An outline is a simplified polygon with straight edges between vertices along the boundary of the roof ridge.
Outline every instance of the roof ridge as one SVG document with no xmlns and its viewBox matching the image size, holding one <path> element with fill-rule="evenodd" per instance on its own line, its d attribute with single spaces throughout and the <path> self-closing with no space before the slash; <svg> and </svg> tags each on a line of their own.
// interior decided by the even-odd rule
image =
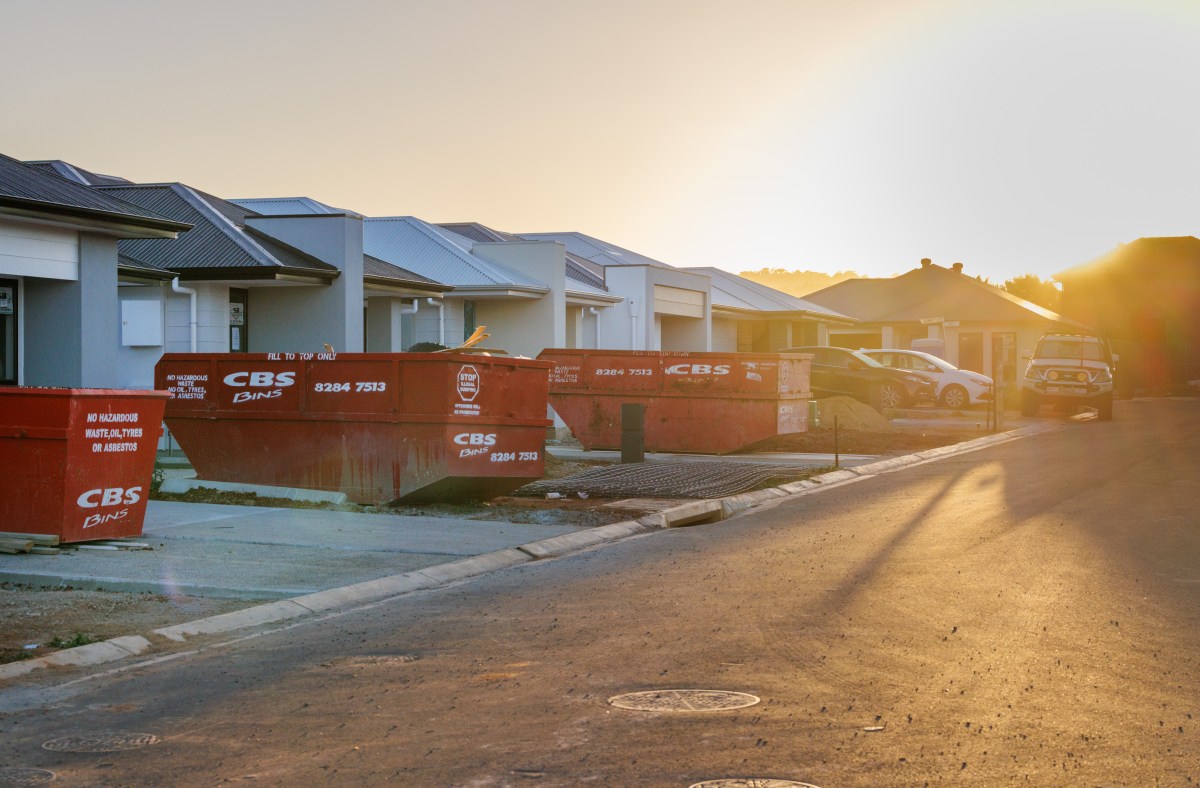
<svg viewBox="0 0 1200 788">
<path fill-rule="evenodd" d="M 545 284 L 511 267 L 486 260 L 472 253 L 475 243 L 464 237 L 414 216 L 369 217 L 365 220 L 368 224 L 372 222 L 398 222 L 406 225 L 469 268 L 493 285 L 545 288 Z M 455 239 L 461 239 L 463 245 L 458 244 Z M 464 244 L 470 244 L 469 248 Z"/>
<path fill-rule="evenodd" d="M 261 264 L 285 267 L 282 262 L 277 259 L 247 234 L 244 228 L 240 227 L 206 201 L 196 189 L 181 183 L 174 183 L 169 186 L 210 221 L 219 226 L 225 226 L 233 232 L 224 233 Z"/>
<path fill-rule="evenodd" d="M 436 225 L 426 222 L 414 216 L 405 217 L 416 222 L 416 228 L 423 234 L 434 239 L 438 244 L 463 257 L 464 262 L 477 270 L 494 284 L 506 284 L 496 273 L 500 270 L 497 265 L 475 255 L 469 250 L 457 245 L 454 241 L 438 229 Z M 463 236 L 458 236 L 466 243 L 470 243 L 472 249 L 476 244 Z M 520 276 L 523 280 L 530 277 Z M 514 270 L 513 273 L 521 273 Z"/>
</svg>

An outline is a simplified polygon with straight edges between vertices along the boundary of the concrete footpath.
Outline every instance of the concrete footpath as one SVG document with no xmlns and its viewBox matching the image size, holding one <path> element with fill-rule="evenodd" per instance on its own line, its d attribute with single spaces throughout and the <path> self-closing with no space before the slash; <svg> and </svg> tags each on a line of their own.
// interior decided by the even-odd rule
<svg viewBox="0 0 1200 788">
<path fill-rule="evenodd" d="M 0 681 L 47 666 L 98 664 L 149 652 L 158 645 L 299 618 L 431 588 L 503 568 L 562 555 L 661 529 L 723 520 L 756 506 L 809 494 L 942 457 L 970 451 L 1052 428 L 1044 424 L 991 435 L 958 444 L 860 465 L 760 491 L 711 500 L 692 500 L 633 520 L 594 528 L 328 511 L 150 501 L 142 539 L 153 549 L 100 551 L 73 549 L 54 556 L 0 555 L 0 581 L 24 584 L 204 596 L 265 601 L 243 610 L 54 653 L 40 658 L 0 665 Z"/>
</svg>

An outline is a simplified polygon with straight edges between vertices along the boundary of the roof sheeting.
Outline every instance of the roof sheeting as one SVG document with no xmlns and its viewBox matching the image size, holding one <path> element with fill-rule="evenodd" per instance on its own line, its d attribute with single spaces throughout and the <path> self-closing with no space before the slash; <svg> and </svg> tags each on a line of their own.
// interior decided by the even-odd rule
<svg viewBox="0 0 1200 788">
<path fill-rule="evenodd" d="M 399 266 L 387 262 L 371 255 L 364 255 L 364 276 L 379 278 L 394 279 L 414 284 L 427 285 L 432 289 L 441 288 L 445 290 L 447 286 Z"/>
<path fill-rule="evenodd" d="M 337 208 L 308 197 L 288 197 L 286 198 L 256 198 L 231 200 L 230 202 L 249 209 L 261 214 L 276 216 L 282 215 L 329 214 L 344 214 L 356 216 L 361 216 L 356 212 Z"/>
<path fill-rule="evenodd" d="M 455 233 L 477 243 L 527 242 L 533 240 L 553 240 L 524 238 L 514 234 L 497 231 L 482 224 L 472 222 L 470 223 L 438 223 L 438 227 Z M 604 272 L 603 266 L 591 262 L 567 250 L 565 253 L 566 275 L 568 279 L 603 290 L 605 286 Z"/>
<path fill-rule="evenodd" d="M 27 161 L 26 164 L 87 186 L 129 184 L 133 181 L 116 176 L 105 175 L 94 173 L 61 160 L 43 160 L 39 161 Z"/>
<path fill-rule="evenodd" d="M 519 233 L 520 237 L 529 240 L 550 240 L 562 243 L 568 251 L 586 260 L 603 266 L 644 265 L 659 268 L 674 268 L 668 264 L 601 240 L 578 232 L 564 233 Z"/>
<path fill-rule="evenodd" d="M 481 287 L 492 288 L 513 287 L 543 292 L 548 289 L 546 284 L 533 279 L 507 266 L 485 260 L 470 253 L 471 242 L 461 236 L 410 216 L 396 217 L 369 217 L 364 220 L 364 249 L 369 254 L 437 281 L 446 283 L 458 288 Z"/>
<path fill-rule="evenodd" d="M 188 224 L 112 195 L 103 193 L 74 181 L 66 179 L 0 154 L 0 200 L 11 206 L 74 215 L 82 214 L 105 220 L 175 232 L 187 230 Z"/>
<path fill-rule="evenodd" d="M 189 271 L 205 269 L 276 269 L 283 268 L 309 270 L 327 275 L 338 272 L 337 268 L 246 228 L 245 218 L 255 213 L 179 183 L 97 187 L 97 191 L 115 196 L 193 225 L 195 229 L 170 244 L 149 240 L 126 240 L 119 243 L 121 253 L 142 263 L 166 270 Z"/>
</svg>

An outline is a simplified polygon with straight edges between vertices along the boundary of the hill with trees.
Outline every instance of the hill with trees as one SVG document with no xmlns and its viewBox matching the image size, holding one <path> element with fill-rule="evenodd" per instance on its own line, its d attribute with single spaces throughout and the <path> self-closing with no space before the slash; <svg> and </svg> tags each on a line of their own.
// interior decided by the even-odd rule
<svg viewBox="0 0 1200 788">
<path fill-rule="evenodd" d="M 801 297 L 849 279 L 862 278 L 858 273 L 851 271 L 844 271 L 831 274 L 814 271 L 792 271 L 776 268 L 764 268 L 759 270 L 741 272 L 741 276 L 797 297 Z"/>
</svg>

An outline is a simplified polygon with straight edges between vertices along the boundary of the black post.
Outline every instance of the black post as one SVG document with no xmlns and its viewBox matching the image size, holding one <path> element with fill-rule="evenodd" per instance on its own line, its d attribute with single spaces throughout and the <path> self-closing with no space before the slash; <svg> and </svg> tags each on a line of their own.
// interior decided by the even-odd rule
<svg viewBox="0 0 1200 788">
<path fill-rule="evenodd" d="M 645 405 L 638 403 L 626 403 L 621 405 L 621 426 L 622 430 L 621 445 L 621 464 L 644 462 L 644 427 Z"/>
<path fill-rule="evenodd" d="M 840 468 L 839 434 L 838 416 L 834 415 L 834 442 L 835 464 L 835 469 Z"/>
</svg>

